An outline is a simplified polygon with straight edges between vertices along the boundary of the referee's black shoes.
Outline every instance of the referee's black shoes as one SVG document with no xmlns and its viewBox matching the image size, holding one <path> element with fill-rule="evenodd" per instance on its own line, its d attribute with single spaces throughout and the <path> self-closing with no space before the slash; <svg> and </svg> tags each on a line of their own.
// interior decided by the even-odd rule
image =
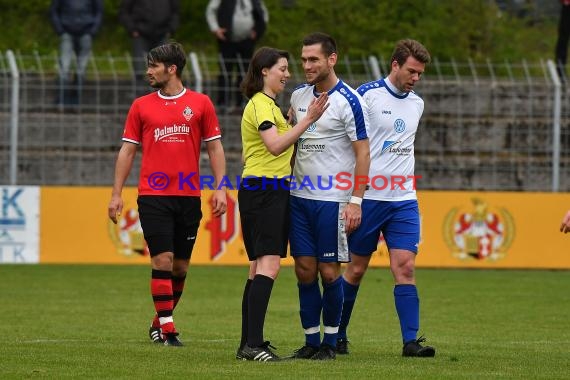
<svg viewBox="0 0 570 380">
<path fill-rule="evenodd" d="M 271 361 L 280 361 L 280 358 L 276 354 L 271 351 L 270 347 L 275 349 L 275 347 L 271 346 L 269 342 L 264 342 L 264 344 L 258 347 L 251 347 L 246 344 L 241 348 L 238 351 L 235 358 L 247 361 L 260 361 L 264 362 Z"/>
<path fill-rule="evenodd" d="M 421 343 L 425 342 L 426 339 L 423 336 L 415 340 L 405 343 L 403 347 L 402 356 L 407 357 L 435 357 L 435 348 L 430 346 L 422 346 Z"/>
</svg>

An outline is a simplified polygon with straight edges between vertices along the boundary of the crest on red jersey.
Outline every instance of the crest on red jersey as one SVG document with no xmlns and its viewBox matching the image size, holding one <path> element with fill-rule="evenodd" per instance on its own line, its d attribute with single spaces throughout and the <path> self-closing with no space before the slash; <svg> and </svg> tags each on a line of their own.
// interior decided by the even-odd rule
<svg viewBox="0 0 570 380">
<path fill-rule="evenodd" d="M 188 122 L 193 116 L 194 115 L 192 109 L 188 106 L 186 106 L 183 112 L 183 115 Z"/>
</svg>

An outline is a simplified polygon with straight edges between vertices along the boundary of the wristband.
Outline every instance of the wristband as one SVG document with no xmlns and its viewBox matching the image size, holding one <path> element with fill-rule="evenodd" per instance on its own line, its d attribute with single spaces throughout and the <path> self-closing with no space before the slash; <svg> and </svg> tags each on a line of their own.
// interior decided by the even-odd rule
<svg viewBox="0 0 570 380">
<path fill-rule="evenodd" d="M 356 204 L 360 206 L 362 203 L 363 198 L 354 196 L 351 196 L 350 199 L 349 203 L 351 203 Z"/>
</svg>

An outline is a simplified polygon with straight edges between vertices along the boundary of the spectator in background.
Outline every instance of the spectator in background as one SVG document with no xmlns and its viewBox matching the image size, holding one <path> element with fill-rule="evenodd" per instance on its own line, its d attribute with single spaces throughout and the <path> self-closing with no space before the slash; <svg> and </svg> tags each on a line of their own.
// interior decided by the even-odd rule
<svg viewBox="0 0 570 380">
<path fill-rule="evenodd" d="M 50 15 L 51 21 L 56 32 L 60 37 L 60 90 L 58 104 L 73 103 L 80 103 L 80 97 L 82 85 L 84 79 L 89 57 L 91 52 L 93 36 L 98 32 L 102 23 L 103 9 L 103 0 L 52 0 L 50 8 Z M 77 94 L 72 97 L 66 97 L 67 90 L 70 82 L 69 74 L 73 55 L 75 55 L 77 60 L 76 65 Z"/>
<path fill-rule="evenodd" d="M 570 209 L 563 218 L 561 223 L 560 230 L 561 232 L 568 233 L 570 232 Z"/>
<path fill-rule="evenodd" d="M 229 107 L 233 96 L 235 106 L 241 107 L 243 99 L 239 92 L 242 77 L 241 73 L 246 71 L 254 51 L 256 42 L 261 38 L 265 31 L 268 20 L 268 12 L 262 0 L 210 0 L 206 10 L 206 18 L 210 29 L 217 39 L 221 56 L 220 71 L 218 78 L 218 95 L 217 102 L 218 106 Z M 237 72 L 236 85 L 231 86 L 234 68 Z"/>
<path fill-rule="evenodd" d="M 559 75 L 564 83 L 566 78 L 565 69 L 567 61 L 568 44 L 570 36 L 570 0 L 560 0 L 562 5 L 561 9 L 558 32 L 558 37 L 556 45 L 556 62 Z"/>
<path fill-rule="evenodd" d="M 132 40 L 133 67 L 136 79 L 137 95 L 142 94 L 145 81 L 145 59 L 146 55 L 152 48 L 166 43 L 179 26 L 179 0 L 122 0 L 119 12 L 119 20 L 126 28 Z"/>
</svg>

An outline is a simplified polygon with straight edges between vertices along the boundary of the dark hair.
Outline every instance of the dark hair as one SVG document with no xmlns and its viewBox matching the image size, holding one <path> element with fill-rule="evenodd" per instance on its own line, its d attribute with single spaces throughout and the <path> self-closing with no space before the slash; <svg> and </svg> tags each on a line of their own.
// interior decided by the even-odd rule
<svg viewBox="0 0 570 380">
<path fill-rule="evenodd" d="M 254 94 L 263 90 L 263 84 L 264 86 L 262 71 L 265 68 L 270 68 L 276 64 L 281 57 L 289 60 L 289 52 L 269 47 L 261 47 L 256 51 L 251 60 L 245 77 L 241 84 L 241 88 L 242 92 L 247 98 L 251 98 Z"/>
<path fill-rule="evenodd" d="M 315 32 L 304 37 L 302 42 L 304 46 L 308 46 L 317 44 L 321 44 L 321 48 L 323 52 L 327 57 L 333 54 L 333 53 L 337 53 L 337 49 L 336 42 L 332 37 L 324 33 L 319 32 Z"/>
<path fill-rule="evenodd" d="M 147 55 L 147 64 L 150 65 L 156 63 L 163 63 L 167 67 L 173 65 L 177 66 L 176 74 L 179 79 L 184 68 L 186 63 L 186 58 L 184 50 L 181 44 L 177 42 L 168 42 L 168 43 L 158 46 L 150 50 Z"/>
<path fill-rule="evenodd" d="M 407 58 L 411 56 L 420 62 L 426 64 L 430 62 L 431 58 L 429 53 L 427 49 L 419 42 L 415 40 L 409 39 L 405 39 L 397 42 L 397 43 L 392 55 L 391 62 L 397 61 L 400 66 L 406 62 Z"/>
</svg>

